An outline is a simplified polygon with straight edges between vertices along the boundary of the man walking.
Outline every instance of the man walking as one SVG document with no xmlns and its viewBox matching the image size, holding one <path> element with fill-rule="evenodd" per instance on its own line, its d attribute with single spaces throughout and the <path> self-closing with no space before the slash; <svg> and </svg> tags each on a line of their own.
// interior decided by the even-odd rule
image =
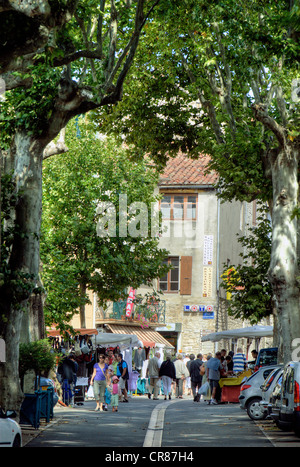
<svg viewBox="0 0 300 467">
<path fill-rule="evenodd" d="M 148 398 L 151 399 L 152 391 L 154 391 L 154 395 L 153 400 L 158 400 L 159 385 L 158 387 L 158 385 L 160 380 L 159 373 L 160 365 L 159 361 L 160 357 L 160 353 L 156 352 L 154 357 L 150 359 L 148 365 L 147 374 L 150 379 Z"/>
<path fill-rule="evenodd" d="M 221 353 L 217 352 L 214 358 L 209 359 L 206 365 L 206 375 L 208 380 L 209 380 L 211 391 L 211 399 L 210 403 L 214 405 L 217 405 L 216 396 L 217 389 L 219 385 L 220 376 L 220 372 L 222 368 L 221 359 Z"/>
<path fill-rule="evenodd" d="M 118 362 L 117 369 L 117 375 L 119 379 L 119 387 L 123 396 L 124 397 L 123 402 L 128 402 L 127 387 L 126 387 L 129 376 L 128 370 L 128 366 L 125 360 L 123 360 L 123 355 L 118 353 L 117 358 Z"/>
<path fill-rule="evenodd" d="M 200 367 L 201 367 L 203 363 L 202 358 L 202 354 L 198 353 L 200 354 L 197 354 L 197 358 L 195 360 L 195 355 L 193 354 L 190 355 L 190 363 L 188 368 L 190 373 L 192 394 L 195 401 L 196 395 L 197 395 L 202 383 L 202 376 L 200 373 Z M 197 398 L 196 401 L 199 401 L 200 398 Z"/>
</svg>

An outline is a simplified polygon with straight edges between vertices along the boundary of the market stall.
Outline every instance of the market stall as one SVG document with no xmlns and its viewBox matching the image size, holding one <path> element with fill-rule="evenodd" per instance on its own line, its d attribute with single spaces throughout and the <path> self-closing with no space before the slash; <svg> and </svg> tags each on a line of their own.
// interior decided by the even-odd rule
<svg viewBox="0 0 300 467">
<path fill-rule="evenodd" d="M 248 377 L 252 374 L 251 370 L 245 370 L 245 371 L 236 376 L 229 376 L 225 378 L 221 378 L 219 381 L 219 385 L 221 389 L 221 402 L 239 402 L 240 389 L 243 382 Z"/>
<path fill-rule="evenodd" d="M 223 339 L 231 339 L 248 338 L 253 339 L 264 337 L 273 337 L 273 326 L 254 325 L 254 326 L 241 328 L 222 331 L 211 333 L 207 335 L 202 337 L 202 342 L 210 341 L 217 342 Z"/>
<path fill-rule="evenodd" d="M 208 341 L 217 342 L 224 339 L 237 339 L 241 338 L 254 339 L 259 339 L 262 337 L 273 337 L 273 326 L 254 325 L 254 326 L 241 328 L 216 332 L 207 335 L 202 338 L 202 341 Z M 222 392 L 221 401 L 224 402 L 239 402 L 240 389 L 243 381 L 250 376 L 251 376 L 252 372 L 249 368 L 243 372 L 237 375 L 229 376 L 220 379 L 219 384 Z"/>
</svg>

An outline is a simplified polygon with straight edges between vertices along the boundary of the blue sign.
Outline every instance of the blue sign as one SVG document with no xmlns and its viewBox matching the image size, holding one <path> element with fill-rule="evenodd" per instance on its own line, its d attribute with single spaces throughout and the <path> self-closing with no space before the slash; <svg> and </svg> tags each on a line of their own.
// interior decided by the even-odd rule
<svg viewBox="0 0 300 467">
<path fill-rule="evenodd" d="M 203 315 L 203 319 L 214 319 L 214 312 L 204 312 Z"/>
</svg>

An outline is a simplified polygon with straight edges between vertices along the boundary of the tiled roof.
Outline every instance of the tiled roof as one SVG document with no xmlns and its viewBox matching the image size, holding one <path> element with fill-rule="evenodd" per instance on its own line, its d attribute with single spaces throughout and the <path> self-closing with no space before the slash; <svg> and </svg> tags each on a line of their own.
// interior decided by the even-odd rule
<svg viewBox="0 0 300 467">
<path fill-rule="evenodd" d="M 218 178 L 217 174 L 215 172 L 205 173 L 206 168 L 209 161 L 209 156 L 200 154 L 198 160 L 192 159 L 181 153 L 179 153 L 175 158 L 169 158 L 165 169 L 160 178 L 159 184 L 160 186 L 191 185 L 211 185 L 217 182 Z"/>
</svg>

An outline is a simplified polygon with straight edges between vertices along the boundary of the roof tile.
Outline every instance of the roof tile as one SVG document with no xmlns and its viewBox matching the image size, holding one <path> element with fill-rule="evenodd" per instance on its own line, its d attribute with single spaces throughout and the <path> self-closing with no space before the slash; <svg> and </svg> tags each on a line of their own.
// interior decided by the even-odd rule
<svg viewBox="0 0 300 467">
<path fill-rule="evenodd" d="M 199 159 L 192 159 L 180 152 L 175 158 L 169 157 L 169 158 L 164 171 L 160 178 L 159 186 L 190 185 L 212 185 L 216 183 L 218 179 L 218 176 L 215 172 L 205 173 L 210 157 L 206 155 L 199 154 Z"/>
</svg>

